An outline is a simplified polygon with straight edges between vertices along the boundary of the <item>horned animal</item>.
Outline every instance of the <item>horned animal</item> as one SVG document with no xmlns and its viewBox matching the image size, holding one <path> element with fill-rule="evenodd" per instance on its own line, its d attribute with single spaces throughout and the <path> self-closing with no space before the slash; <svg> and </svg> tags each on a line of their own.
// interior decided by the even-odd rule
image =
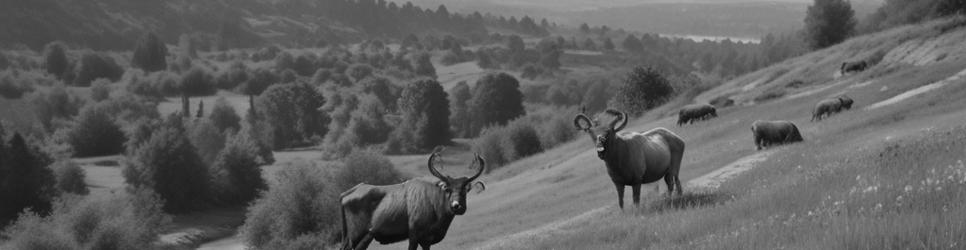
<svg viewBox="0 0 966 250">
<path fill-rule="evenodd" d="M 479 184 L 481 191 L 485 189 L 485 183 L 476 180 L 485 170 L 485 160 L 477 154 L 475 162 L 479 164 L 479 168 L 475 174 L 469 177 L 454 178 L 440 173 L 433 163 L 439 158 L 439 148 L 430 155 L 428 163 L 429 172 L 436 178 L 422 179 L 412 179 L 399 184 L 381 186 L 364 184 L 359 184 L 341 194 L 343 229 L 343 249 L 366 249 L 374 239 L 382 244 L 389 244 L 409 239 L 409 250 L 417 249 L 417 245 L 427 250 L 433 245 L 443 240 L 454 217 L 465 213 L 467 208 L 466 193 Z"/>
<path fill-rule="evenodd" d="M 691 124 L 695 121 L 700 120 L 704 120 L 713 118 L 717 117 L 716 108 L 709 104 L 694 104 L 683 107 L 679 112 L 679 118 L 677 124 L 679 127 L 686 123 Z"/>
<path fill-rule="evenodd" d="M 617 191 L 619 208 L 623 209 L 623 199 L 625 187 L 631 185 L 633 204 L 639 204 L 641 185 L 654 182 L 663 178 L 668 188 L 668 195 L 672 195 L 676 189 L 678 196 L 683 193 L 679 175 L 681 162 L 685 148 L 685 143 L 679 136 L 664 128 L 657 128 L 643 132 L 625 132 L 618 134 L 627 124 L 629 118 L 626 113 L 611 109 L 607 109 L 605 113 L 617 117 L 605 126 L 601 126 L 582 113 L 575 117 L 574 124 L 578 129 L 586 132 L 595 144 L 595 148 L 599 158 L 604 161 L 607 172 Z"/>
<path fill-rule="evenodd" d="M 766 147 L 773 145 L 800 142 L 804 140 L 796 125 L 787 121 L 769 121 L 757 120 L 752 124 L 751 129 L 757 150 L 761 150 Z"/>
<path fill-rule="evenodd" d="M 843 76 L 844 75 L 850 72 L 856 72 L 863 71 L 867 68 L 868 64 L 864 61 L 859 61 L 857 62 L 843 62 L 840 68 L 840 72 Z"/>
</svg>

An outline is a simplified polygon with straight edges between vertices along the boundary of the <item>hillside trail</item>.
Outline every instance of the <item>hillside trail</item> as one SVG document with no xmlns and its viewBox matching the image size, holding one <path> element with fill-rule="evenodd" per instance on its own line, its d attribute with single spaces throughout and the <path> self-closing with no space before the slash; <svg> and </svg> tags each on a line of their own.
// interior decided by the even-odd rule
<svg viewBox="0 0 966 250">
<path fill-rule="evenodd" d="M 571 228 L 576 225 L 599 218 L 608 214 L 607 212 L 616 209 L 614 205 L 608 205 L 593 209 L 576 216 L 549 223 L 539 227 L 484 242 L 474 249 L 505 249 L 520 245 L 527 245 L 523 242 L 536 242 L 565 232 L 566 228 Z M 691 179 L 685 183 L 688 190 L 712 190 L 717 188 L 724 182 L 738 175 L 755 167 L 759 163 L 765 161 L 774 151 L 769 150 L 767 151 L 761 151 L 744 157 L 704 175 Z"/>
</svg>

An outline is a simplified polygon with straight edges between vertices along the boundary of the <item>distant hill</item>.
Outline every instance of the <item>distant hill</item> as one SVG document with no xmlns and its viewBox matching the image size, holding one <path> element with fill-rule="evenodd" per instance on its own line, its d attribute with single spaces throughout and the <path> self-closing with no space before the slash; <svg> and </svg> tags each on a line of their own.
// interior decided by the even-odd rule
<svg viewBox="0 0 966 250">
<path fill-rule="evenodd" d="M 8 47 L 20 44 L 36 49 L 51 41 L 58 40 L 96 49 L 129 49 L 140 35 L 147 31 L 158 33 L 167 43 L 175 43 L 181 34 L 193 33 L 193 39 L 207 41 L 210 46 L 227 47 L 249 47 L 269 41 L 285 44 L 310 45 L 333 40 L 353 40 L 365 37 L 400 37 L 406 34 L 449 33 L 486 35 L 481 21 L 450 14 L 446 12 L 438 13 L 409 4 L 400 4 L 371 0 L 335 0 L 323 1 L 301 0 L 76 0 L 31 0 L 27 1 L 5 1 L 0 11 L 0 46 Z"/>
</svg>

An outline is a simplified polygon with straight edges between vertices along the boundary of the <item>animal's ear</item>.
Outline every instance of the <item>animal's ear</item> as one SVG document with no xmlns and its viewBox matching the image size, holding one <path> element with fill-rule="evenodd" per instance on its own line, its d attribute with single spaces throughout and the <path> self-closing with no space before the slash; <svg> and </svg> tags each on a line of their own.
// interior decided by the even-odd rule
<svg viewBox="0 0 966 250">
<path fill-rule="evenodd" d="M 479 186 L 479 188 L 477 190 L 477 194 L 481 193 L 482 192 L 486 189 L 486 186 L 484 182 L 482 181 L 474 181 L 470 186 L 470 190 L 472 190 L 474 186 L 480 185 Z"/>
<path fill-rule="evenodd" d="M 574 119 L 574 123 L 575 127 L 579 130 L 587 130 L 593 127 L 593 123 L 586 115 L 582 114 L 578 114 Z"/>
<path fill-rule="evenodd" d="M 436 185 L 441 189 L 445 190 L 447 187 L 448 186 L 446 182 L 444 181 L 438 181 Z"/>
</svg>

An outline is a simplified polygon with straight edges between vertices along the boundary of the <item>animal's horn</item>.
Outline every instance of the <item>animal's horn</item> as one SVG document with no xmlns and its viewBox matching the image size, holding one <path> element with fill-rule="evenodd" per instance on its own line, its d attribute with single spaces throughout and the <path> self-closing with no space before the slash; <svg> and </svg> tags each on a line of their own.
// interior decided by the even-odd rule
<svg viewBox="0 0 966 250">
<path fill-rule="evenodd" d="M 623 129 L 626 125 L 628 121 L 628 117 L 626 113 L 627 112 L 618 111 L 613 109 L 609 109 L 605 111 L 611 115 L 617 116 L 617 118 L 612 121 L 610 127 L 615 131 L 619 131 Z M 618 122 L 621 122 L 620 125 L 617 125 Z"/>
<path fill-rule="evenodd" d="M 592 123 L 591 121 L 585 114 L 581 113 L 582 114 L 579 114 L 575 117 L 574 122 L 575 128 L 576 126 L 578 130 L 585 130 L 590 129 L 591 125 L 592 127 Z M 581 120 L 585 121 L 588 125 L 586 127 L 581 124 Z"/>
<path fill-rule="evenodd" d="M 479 164 L 479 168 L 476 174 L 469 178 L 470 181 L 472 181 L 479 177 L 485 170 L 485 161 L 478 153 L 474 155 L 476 159 L 475 162 L 477 162 Z"/>
<path fill-rule="evenodd" d="M 449 178 L 441 173 L 439 171 L 434 165 L 434 163 L 437 159 L 439 157 L 439 153 L 442 151 L 442 147 L 437 147 L 431 154 L 428 161 L 428 167 L 431 174 L 436 177 L 442 180 L 448 180 Z"/>
</svg>

